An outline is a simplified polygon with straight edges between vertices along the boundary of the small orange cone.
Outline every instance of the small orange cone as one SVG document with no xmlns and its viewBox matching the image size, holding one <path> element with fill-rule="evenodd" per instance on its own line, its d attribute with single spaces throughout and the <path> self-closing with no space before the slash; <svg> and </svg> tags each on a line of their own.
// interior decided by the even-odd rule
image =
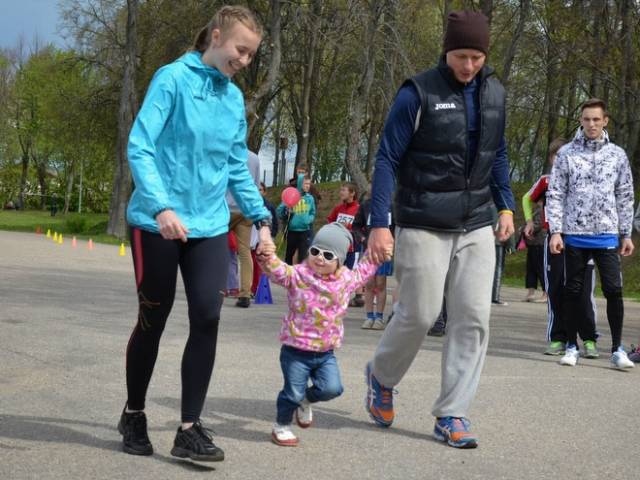
<svg viewBox="0 0 640 480">
<path fill-rule="evenodd" d="M 72 247 L 75 248 L 77 247 L 77 241 L 75 236 L 73 236 L 72 241 Z"/>
<path fill-rule="evenodd" d="M 94 247 L 92 239 L 89 239 L 88 245 L 88 249 L 93 251 Z"/>
<path fill-rule="evenodd" d="M 54 242 L 58 242 L 58 236 L 57 232 L 54 232 L 53 239 Z"/>
<path fill-rule="evenodd" d="M 58 244 L 62 245 L 63 243 L 63 236 L 61 233 L 58 238 Z"/>
<path fill-rule="evenodd" d="M 47 229 L 46 238 L 51 238 L 51 233 L 50 229 Z"/>
<path fill-rule="evenodd" d="M 124 243 L 121 243 L 119 250 L 119 256 L 125 256 L 126 254 L 125 247 Z"/>
<path fill-rule="evenodd" d="M 40 234 L 42 233 L 41 228 L 40 226 L 37 226 L 35 232 L 36 234 Z"/>
</svg>

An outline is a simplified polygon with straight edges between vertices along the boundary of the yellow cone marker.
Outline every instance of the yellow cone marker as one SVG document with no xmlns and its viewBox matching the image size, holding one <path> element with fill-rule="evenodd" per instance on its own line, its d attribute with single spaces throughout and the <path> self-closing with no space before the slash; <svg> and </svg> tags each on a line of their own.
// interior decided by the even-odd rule
<svg viewBox="0 0 640 480">
<path fill-rule="evenodd" d="M 47 229 L 46 238 L 51 238 L 51 233 L 50 229 Z"/>
<path fill-rule="evenodd" d="M 63 236 L 61 233 L 58 238 L 58 244 L 61 244 L 59 245 L 63 244 Z"/>
<path fill-rule="evenodd" d="M 58 236 L 57 232 L 54 232 L 53 239 L 54 242 L 57 242 L 58 240 Z"/>
<path fill-rule="evenodd" d="M 125 247 L 124 243 L 121 243 L 119 250 L 119 256 L 126 256 Z"/>
</svg>

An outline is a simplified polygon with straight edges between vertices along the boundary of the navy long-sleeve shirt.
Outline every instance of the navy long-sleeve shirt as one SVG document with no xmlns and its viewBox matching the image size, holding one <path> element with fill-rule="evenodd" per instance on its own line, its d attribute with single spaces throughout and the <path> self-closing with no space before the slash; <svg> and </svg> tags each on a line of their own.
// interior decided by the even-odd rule
<svg viewBox="0 0 640 480">
<path fill-rule="evenodd" d="M 402 158 L 408 148 L 415 130 L 419 110 L 421 105 L 419 96 L 414 86 L 409 84 L 400 89 L 386 119 L 382 137 L 376 159 L 372 190 L 371 217 L 371 227 L 388 227 L 388 214 L 395 185 L 396 172 Z M 490 186 L 497 210 L 515 210 L 515 201 L 510 187 L 509 168 L 504 132 L 493 165 Z M 464 97 L 467 110 L 467 123 L 469 158 L 472 162 L 476 157 L 479 135 L 479 100 L 478 91 L 479 81 L 477 77 L 464 87 Z"/>
</svg>

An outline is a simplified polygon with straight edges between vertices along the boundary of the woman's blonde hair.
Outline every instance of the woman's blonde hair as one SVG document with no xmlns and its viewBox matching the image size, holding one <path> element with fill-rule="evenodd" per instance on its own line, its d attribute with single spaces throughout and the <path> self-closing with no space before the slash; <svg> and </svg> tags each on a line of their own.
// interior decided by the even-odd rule
<svg viewBox="0 0 640 480">
<path fill-rule="evenodd" d="M 209 46 L 211 39 L 211 33 L 214 29 L 218 29 L 224 34 L 230 30 L 236 23 L 240 23 L 255 33 L 261 36 L 263 35 L 263 30 L 262 26 L 252 11 L 242 6 L 224 6 L 218 10 L 206 26 L 201 29 L 195 38 L 191 50 L 197 51 L 203 53 Z"/>
</svg>

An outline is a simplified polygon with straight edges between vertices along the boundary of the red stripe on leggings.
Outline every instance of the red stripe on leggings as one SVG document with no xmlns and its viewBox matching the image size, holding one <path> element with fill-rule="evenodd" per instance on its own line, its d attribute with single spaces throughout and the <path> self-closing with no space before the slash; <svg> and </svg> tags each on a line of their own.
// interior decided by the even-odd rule
<svg viewBox="0 0 640 480">
<path fill-rule="evenodd" d="M 138 289 L 139 289 L 143 279 L 143 254 L 142 249 L 141 230 L 137 228 L 132 228 L 132 242 L 134 247 L 136 247 L 132 250 L 134 253 L 134 266 L 136 281 L 136 285 Z"/>
</svg>

